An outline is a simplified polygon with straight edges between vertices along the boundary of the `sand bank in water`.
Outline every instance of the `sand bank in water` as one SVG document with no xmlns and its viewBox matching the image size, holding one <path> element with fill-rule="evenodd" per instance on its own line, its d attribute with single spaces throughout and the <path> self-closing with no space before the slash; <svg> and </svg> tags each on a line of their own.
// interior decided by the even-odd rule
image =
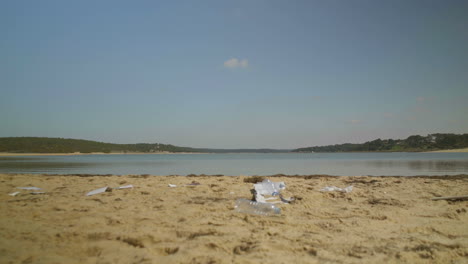
<svg viewBox="0 0 468 264">
<path fill-rule="evenodd" d="M 304 177 L 287 177 L 269 178 L 274 181 L 284 181 L 287 187 L 283 195 L 298 197 L 294 204 L 283 204 L 281 217 L 266 217 L 242 214 L 233 211 L 235 199 L 242 197 L 251 198 L 249 177 L 210 176 L 196 177 L 172 176 L 157 177 L 127 176 L 88 176 L 0 175 L 0 255 L 3 263 L 466 263 L 468 258 L 468 201 L 432 201 L 433 196 L 447 196 L 468 195 L 468 176 L 448 177 Z M 103 193 L 92 196 L 84 196 L 88 191 L 105 186 L 115 187 L 132 183 L 136 188 Z M 352 193 L 321 193 L 319 189 L 332 185 L 343 187 L 354 185 Z M 17 189 L 18 186 L 35 186 L 43 188 L 46 194 L 32 195 Z M 193 181 L 200 182 L 199 186 L 185 186 Z M 16 191 L 22 192 L 13 198 L 7 194 Z M 170 188 L 167 184 L 176 184 L 177 188 Z"/>
<path fill-rule="evenodd" d="M 438 153 L 464 153 L 468 152 L 468 148 L 464 148 L 462 149 L 453 149 L 445 150 L 431 151 L 429 152 Z"/>
</svg>

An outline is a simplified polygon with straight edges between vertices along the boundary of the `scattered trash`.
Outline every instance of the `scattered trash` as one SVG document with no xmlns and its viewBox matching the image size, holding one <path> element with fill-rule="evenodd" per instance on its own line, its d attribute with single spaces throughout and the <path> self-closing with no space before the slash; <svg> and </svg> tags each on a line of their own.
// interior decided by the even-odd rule
<svg viewBox="0 0 468 264">
<path fill-rule="evenodd" d="M 86 194 L 86 196 L 89 196 L 101 193 L 108 191 L 112 191 L 112 189 L 117 189 L 115 190 L 124 189 L 134 188 L 134 186 L 132 185 L 126 185 L 124 186 L 116 187 L 112 188 L 108 187 L 109 186 L 104 187 L 91 191 Z"/>
<path fill-rule="evenodd" d="M 272 195 L 274 196 L 279 194 L 281 190 L 285 190 L 286 186 L 284 182 L 272 182 L 268 179 L 266 179 L 261 182 L 254 184 L 254 188 L 257 193 L 257 194 L 266 195 Z"/>
<path fill-rule="evenodd" d="M 46 194 L 46 192 L 29 192 L 29 194 L 36 195 L 42 194 Z M 15 196 L 21 193 L 18 191 L 16 192 L 14 192 L 7 195 L 13 196 Z"/>
<path fill-rule="evenodd" d="M 292 197 L 288 199 L 284 198 L 280 193 L 279 196 L 282 202 L 285 203 L 290 203 L 296 200 L 296 198 L 294 197 Z"/>
<path fill-rule="evenodd" d="M 187 184 L 185 185 L 189 186 L 193 186 L 202 185 L 198 182 L 194 181 L 191 182 L 193 183 Z"/>
<path fill-rule="evenodd" d="M 255 197 L 255 201 L 263 203 L 268 203 L 272 204 L 277 203 L 289 203 L 295 200 L 293 198 L 287 199 L 283 198 L 280 192 L 286 188 L 285 182 L 273 182 L 268 179 L 266 179 L 261 182 L 254 184 L 254 190 L 252 191 Z"/>
<path fill-rule="evenodd" d="M 109 189 L 110 191 L 111 189 L 107 186 L 105 187 L 104 187 L 91 191 L 86 194 L 86 196 L 89 196 L 105 192 Z"/>
<path fill-rule="evenodd" d="M 238 212 L 243 213 L 258 215 L 269 216 L 278 215 L 281 213 L 281 209 L 270 203 L 257 202 L 242 198 L 236 200 L 236 202 L 234 210 Z"/>
<path fill-rule="evenodd" d="M 35 187 L 17 187 L 17 189 L 28 190 L 41 190 L 41 188 Z"/>
<path fill-rule="evenodd" d="M 126 185 L 124 186 L 116 187 L 113 189 L 125 189 L 132 188 L 135 186 L 131 185 Z"/>
<path fill-rule="evenodd" d="M 186 186 L 196 186 L 201 185 L 199 182 L 193 181 L 191 183 L 187 184 L 184 185 Z M 172 187 L 173 188 L 177 187 L 177 185 L 173 184 L 168 184 L 168 187 Z"/>
<path fill-rule="evenodd" d="M 345 188 L 341 188 L 334 186 L 328 186 L 323 188 L 319 191 L 326 192 L 336 191 L 340 192 L 349 193 L 353 190 L 353 186 L 349 186 Z"/>
<path fill-rule="evenodd" d="M 41 188 L 32 186 L 29 186 L 25 187 L 16 187 L 17 189 L 28 190 L 36 191 L 41 190 Z M 19 192 L 15 192 L 8 194 L 11 196 L 15 196 L 19 194 L 21 192 L 17 191 Z M 45 194 L 45 192 L 31 192 L 29 193 L 34 195 L 38 194 Z"/>
<path fill-rule="evenodd" d="M 460 196 L 444 197 L 435 197 L 431 199 L 433 200 L 451 200 L 455 201 L 460 200 L 468 200 L 468 195 L 464 195 L 466 196 Z"/>
</svg>

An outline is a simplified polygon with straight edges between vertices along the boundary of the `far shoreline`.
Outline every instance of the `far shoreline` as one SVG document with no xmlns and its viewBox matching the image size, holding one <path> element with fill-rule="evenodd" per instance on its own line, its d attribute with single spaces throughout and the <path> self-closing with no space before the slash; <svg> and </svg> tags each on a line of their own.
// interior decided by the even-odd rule
<svg viewBox="0 0 468 264">
<path fill-rule="evenodd" d="M 91 155 L 141 155 L 152 154 L 156 155 L 167 154 L 207 154 L 209 153 L 197 152 L 112 152 L 108 153 L 102 152 L 80 153 L 82 152 L 66 153 L 18 153 L 0 152 L 0 156 L 6 157 L 13 156 L 11 157 L 18 156 L 70 156 Z"/>
<path fill-rule="evenodd" d="M 468 148 L 464 148 L 462 149 L 452 149 L 442 150 L 430 151 L 425 152 L 427 153 L 464 153 L 468 152 Z"/>
<path fill-rule="evenodd" d="M 97 152 L 83 153 L 79 152 L 69 153 L 18 153 L 4 152 L 0 152 L 0 157 L 30 156 L 69 156 L 92 155 L 145 155 L 149 154 L 152 155 L 175 154 L 249 154 L 253 153 L 266 154 L 279 154 L 276 152 L 224 152 L 220 153 L 212 152 L 112 152 L 108 153 L 102 152 Z M 461 149 L 449 149 L 445 150 L 423 151 L 418 153 L 468 153 L 468 148 L 463 148 Z M 358 152 L 281 152 L 281 154 L 290 154 L 301 153 L 305 154 L 316 153 L 394 153 L 396 152 L 378 151 L 360 152 L 362 151 Z M 408 151 L 400 151 L 404 153 Z"/>
</svg>

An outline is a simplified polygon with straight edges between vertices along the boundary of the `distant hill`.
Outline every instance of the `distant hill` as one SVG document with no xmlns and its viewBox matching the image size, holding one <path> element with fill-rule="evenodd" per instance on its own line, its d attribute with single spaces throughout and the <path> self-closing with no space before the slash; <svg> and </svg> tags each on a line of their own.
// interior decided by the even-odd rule
<svg viewBox="0 0 468 264">
<path fill-rule="evenodd" d="M 0 139 L 0 152 L 17 153 L 73 153 L 77 152 L 82 153 L 92 153 L 96 152 L 111 153 L 133 152 L 146 153 L 171 152 L 172 153 L 188 152 L 197 153 L 281 153 L 288 152 L 291 150 L 258 149 L 218 149 L 181 147 L 168 144 L 153 143 L 125 144 L 120 144 L 106 143 L 87 140 L 75 139 L 54 138 L 40 137 L 5 137 Z"/>
<path fill-rule="evenodd" d="M 91 153 L 95 152 L 112 153 L 124 153 L 128 152 L 151 153 L 165 152 L 178 153 L 184 152 L 201 153 L 277 153 L 300 152 L 412 152 L 442 150 L 451 149 L 468 148 L 468 134 L 430 134 L 426 136 L 413 135 L 405 139 L 378 139 L 360 144 L 353 144 L 349 143 L 323 146 L 319 146 L 300 148 L 294 150 L 274 149 L 221 149 L 181 147 L 168 144 L 153 143 L 123 144 L 104 143 L 95 141 L 76 139 L 38 137 L 8 137 L 0 138 L 0 152 L 17 153 Z"/>
<path fill-rule="evenodd" d="M 430 151 L 450 149 L 468 148 L 468 134 L 438 134 L 430 134 L 426 136 L 412 135 L 405 139 L 386 139 L 384 140 L 378 139 L 360 144 L 353 144 L 349 143 L 323 146 L 319 146 L 300 148 L 293 150 L 293 152 L 411 152 Z"/>
<path fill-rule="evenodd" d="M 197 148 L 196 150 L 200 152 L 207 153 L 286 153 L 291 152 L 291 150 L 285 149 L 219 149 L 201 148 Z"/>
<path fill-rule="evenodd" d="M 151 144 L 144 143 L 134 144 L 120 144 L 106 143 L 86 140 L 57 138 L 35 137 L 5 137 L 0 139 L 0 152 L 21 153 L 71 153 L 78 152 L 83 153 L 102 152 L 106 153 L 117 152 L 145 152 L 149 153 L 164 152 L 200 152 L 195 149 L 186 147 L 180 147 L 167 144 L 161 144 L 157 143 Z"/>
</svg>

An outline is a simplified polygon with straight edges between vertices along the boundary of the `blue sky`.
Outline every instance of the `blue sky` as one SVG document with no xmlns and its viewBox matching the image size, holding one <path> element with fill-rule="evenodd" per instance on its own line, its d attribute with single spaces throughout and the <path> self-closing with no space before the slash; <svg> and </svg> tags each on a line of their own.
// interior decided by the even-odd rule
<svg viewBox="0 0 468 264">
<path fill-rule="evenodd" d="M 195 147 L 238 148 L 292 148 L 350 142 L 355 143 L 381 138 L 405 138 L 412 134 L 445 133 L 468 133 L 468 1 L 429 1 L 199 1 L 0 1 L 0 137 L 15 136 L 38 136 L 76 138 L 118 143 L 156 142 Z"/>
</svg>

